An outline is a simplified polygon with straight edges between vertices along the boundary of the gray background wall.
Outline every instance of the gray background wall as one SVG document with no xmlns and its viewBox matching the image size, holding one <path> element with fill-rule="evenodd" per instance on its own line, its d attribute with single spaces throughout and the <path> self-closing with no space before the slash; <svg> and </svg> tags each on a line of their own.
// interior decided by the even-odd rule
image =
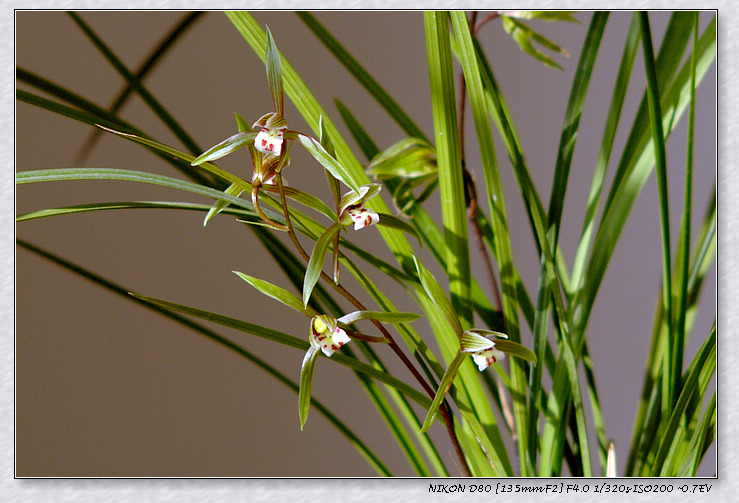
<svg viewBox="0 0 739 503">
<path fill-rule="evenodd" d="M 18 248 L 16 254 L 16 473 L 20 476 L 371 476 L 375 473 L 315 410 L 311 412 L 305 431 L 300 432 L 295 394 L 232 352 Z M 219 216 L 204 228 L 200 213 L 143 210 L 100 212 L 26 222 L 17 225 L 17 236 L 75 261 L 133 291 L 238 317 L 300 336 L 307 336 L 306 319 L 259 295 L 230 272 L 236 269 L 287 286 L 287 282 L 249 231 L 229 217 Z M 652 177 L 638 201 L 613 258 L 588 328 L 608 435 L 615 439 L 621 468 L 625 462 L 660 282 L 660 242 L 656 183 Z M 204 149 L 236 132 L 233 111 L 253 119 L 272 109 L 263 66 L 224 15 L 215 12 L 205 15 L 147 80 L 146 84 Z M 483 29 L 482 40 L 517 124 L 532 174 L 544 201 L 548 197 L 564 111 L 590 14 L 583 11 L 580 25 L 536 25 L 571 52 L 561 73 L 524 56 L 496 21 Z M 429 135 L 433 136 L 421 12 L 321 12 L 316 15 L 366 67 Z M 104 105 L 111 101 L 123 83 L 63 12 L 17 12 L 16 17 L 16 63 Z M 280 49 L 336 120 L 334 97 L 349 105 L 383 149 L 403 135 L 375 106 L 369 95 L 338 66 L 292 12 L 255 12 L 258 22 L 271 28 Z M 630 12 L 615 12 L 608 23 L 582 123 L 563 217 L 562 248 L 571 264 Z M 16 171 L 73 166 L 76 153 L 92 128 L 21 103 L 16 108 Z M 316 371 L 314 393 L 384 457 L 396 475 L 414 475 L 349 370 L 321 362 Z M 16 213 L 88 202 L 160 199 L 206 201 L 161 188 L 120 182 L 69 182 L 18 187 Z M 183 13 L 153 12 L 83 12 L 83 17 L 133 69 Z M 715 77 L 709 74 L 699 91 L 694 207 L 704 208 L 716 175 Z M 527 286 L 534 292 L 538 267 L 529 228 L 511 169 L 501 154 L 516 262 Z M 175 175 L 171 169 L 138 146 L 107 134 L 84 165 L 127 168 Z M 297 380 L 302 354 L 240 333 L 218 329 Z M 138 98 L 132 99 L 121 115 L 164 143 L 181 147 Z M 292 185 L 326 194 L 319 166 L 297 152 L 286 176 Z M 672 205 L 681 208 L 685 127 L 680 126 L 670 142 Z M 715 312 L 715 271 L 709 277 L 695 339 L 708 332 Z M 248 155 L 243 150 L 219 162 L 222 167 L 249 178 Z M 670 13 L 652 13 L 654 36 L 658 42 Z M 291 129 L 308 130 L 290 103 L 286 112 Z M 467 140 L 468 166 L 475 168 L 473 129 L 470 121 Z M 700 473 L 711 476 L 717 470 L 711 452 Z M 373 246 L 373 230 L 357 234 L 359 242 Z M 634 78 L 643 83 L 643 63 L 638 58 Z M 641 92 L 628 96 L 630 111 L 639 103 Z M 441 426 L 431 432 L 447 450 Z M 626 141 L 622 131 L 615 152 Z"/>
</svg>

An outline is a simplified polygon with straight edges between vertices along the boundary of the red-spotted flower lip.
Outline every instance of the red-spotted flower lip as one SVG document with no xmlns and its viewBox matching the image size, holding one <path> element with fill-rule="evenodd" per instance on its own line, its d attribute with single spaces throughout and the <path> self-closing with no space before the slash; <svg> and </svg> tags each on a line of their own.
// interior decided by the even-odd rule
<svg viewBox="0 0 739 503">
<path fill-rule="evenodd" d="M 487 330 L 481 330 L 471 329 L 464 332 L 461 339 L 461 352 L 470 353 L 479 370 L 482 371 L 492 364 L 500 361 L 506 357 L 504 352 L 495 349 L 495 342 L 486 336 L 494 335 L 500 337 L 507 338 L 506 334 Z"/>
<path fill-rule="evenodd" d="M 320 348 L 325 355 L 329 357 L 336 351 L 351 340 L 344 330 L 338 327 L 336 319 L 326 315 L 321 315 L 316 317 L 312 318 L 309 339 L 311 346 Z"/>
<path fill-rule="evenodd" d="M 263 115 L 254 123 L 252 127 L 260 130 L 255 139 L 254 147 L 264 154 L 269 154 L 277 156 L 281 155 L 282 146 L 284 139 L 284 132 L 289 128 L 284 118 L 275 112 L 271 112 Z"/>
<path fill-rule="evenodd" d="M 360 205 L 357 206 L 349 207 L 346 211 L 349 217 L 354 223 L 354 229 L 359 230 L 365 227 L 373 225 L 379 222 L 380 218 L 378 214 L 367 209 Z"/>
<path fill-rule="evenodd" d="M 364 202 L 375 196 L 380 192 L 381 188 L 380 184 L 373 183 L 359 187 L 359 192 L 350 192 L 342 197 L 339 206 L 339 219 L 342 224 L 347 225 L 354 224 L 354 229 L 359 230 L 367 226 L 373 225 L 379 222 L 380 216 L 376 213 L 368 209 L 364 206 Z"/>
</svg>

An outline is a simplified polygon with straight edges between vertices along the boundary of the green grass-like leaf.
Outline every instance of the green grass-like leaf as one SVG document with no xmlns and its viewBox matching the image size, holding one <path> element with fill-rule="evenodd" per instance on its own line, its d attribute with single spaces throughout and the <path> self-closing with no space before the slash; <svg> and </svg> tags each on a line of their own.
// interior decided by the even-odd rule
<svg viewBox="0 0 739 503">
<path fill-rule="evenodd" d="M 324 263 L 325 256 L 329 246 L 333 241 L 336 234 L 344 227 L 340 222 L 336 222 L 323 233 L 316 243 L 312 252 L 306 269 L 306 273 L 303 285 L 303 302 L 306 306 L 313 290 L 321 275 Z"/>
<path fill-rule="evenodd" d="M 312 380 L 315 363 L 321 352 L 320 347 L 310 346 L 304 357 L 301 367 L 300 378 L 299 403 L 299 414 L 301 430 L 303 430 L 305 425 L 310 408 L 311 400 Z"/>
<path fill-rule="evenodd" d="M 433 401 L 429 409 L 428 408 L 426 419 L 425 419 L 420 431 L 425 433 L 433 425 L 440 406 L 449 390 L 460 366 L 466 357 L 465 353 L 459 352 L 448 366 L 440 383 Z"/>
<path fill-rule="evenodd" d="M 375 320 L 384 323 L 406 323 L 414 321 L 422 317 L 419 314 L 407 312 L 393 312 L 367 311 L 356 311 L 343 316 L 337 319 L 337 322 L 344 325 L 349 325 L 361 320 Z"/>
<path fill-rule="evenodd" d="M 354 181 L 344 166 L 328 153 L 322 145 L 316 140 L 301 134 L 299 137 L 299 141 L 308 152 L 326 169 L 337 179 L 341 181 L 346 185 L 356 192 L 359 192 L 359 187 Z"/>
<path fill-rule="evenodd" d="M 454 88 L 454 81 L 449 30 L 449 14 L 444 12 L 424 12 L 424 22 L 431 93 L 432 112 L 434 124 L 440 195 L 446 247 L 446 272 L 449 278 L 449 287 L 452 303 L 464 328 L 472 328 L 472 313 L 469 288 L 471 276 L 469 262 L 469 250 L 467 236 L 467 219 L 460 145 Z"/>
<path fill-rule="evenodd" d="M 214 161 L 232 153 L 237 150 L 249 144 L 249 142 L 253 142 L 257 134 L 256 130 L 237 133 L 210 148 L 195 158 L 191 163 L 194 166 L 198 166 L 205 162 Z"/>
<path fill-rule="evenodd" d="M 281 59 L 280 54 L 274 39 L 269 29 L 266 29 L 267 37 L 267 49 L 265 58 L 265 62 L 267 77 L 272 97 L 275 112 L 280 116 L 284 116 L 284 91 L 281 64 Z"/>
<path fill-rule="evenodd" d="M 256 289 L 262 293 L 280 302 L 285 305 L 302 313 L 309 317 L 314 317 L 319 315 L 314 309 L 304 305 L 300 298 L 296 295 L 284 289 L 266 281 L 245 274 L 237 271 L 232 271 L 237 275 Z"/>
</svg>

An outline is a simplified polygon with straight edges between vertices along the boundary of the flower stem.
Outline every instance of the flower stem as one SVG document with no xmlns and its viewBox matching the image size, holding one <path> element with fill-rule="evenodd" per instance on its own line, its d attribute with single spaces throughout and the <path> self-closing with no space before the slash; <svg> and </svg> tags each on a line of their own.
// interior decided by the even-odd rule
<svg viewBox="0 0 739 503">
<path fill-rule="evenodd" d="M 260 185 L 255 183 L 252 188 L 251 197 L 252 195 L 252 202 L 255 210 L 262 220 L 270 226 L 278 230 L 284 231 L 288 231 L 289 227 L 285 225 L 275 222 L 267 217 L 263 212 L 260 205 L 259 200 L 258 194 Z"/>
</svg>

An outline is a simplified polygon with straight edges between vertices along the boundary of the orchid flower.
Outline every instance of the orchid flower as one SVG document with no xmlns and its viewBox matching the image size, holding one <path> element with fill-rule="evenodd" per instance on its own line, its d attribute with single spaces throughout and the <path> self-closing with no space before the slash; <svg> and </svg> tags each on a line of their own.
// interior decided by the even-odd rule
<svg viewBox="0 0 739 503">
<path fill-rule="evenodd" d="M 309 339 L 311 346 L 321 349 L 326 356 L 329 357 L 342 346 L 346 344 L 351 340 L 344 330 L 338 327 L 336 319 L 326 315 L 322 315 L 312 318 Z"/>
<path fill-rule="evenodd" d="M 344 225 L 349 225 L 354 224 L 354 229 L 359 230 L 367 226 L 373 225 L 379 222 L 380 218 L 378 214 L 368 209 L 364 206 L 364 202 L 378 194 L 381 189 L 381 184 L 368 184 L 360 187 L 360 192 L 351 192 L 345 195 L 342 199 L 339 206 L 339 221 Z"/>
<path fill-rule="evenodd" d="M 461 351 L 465 353 L 470 353 L 479 370 L 482 371 L 492 364 L 500 361 L 505 358 L 505 353 L 494 348 L 496 343 L 486 337 L 478 334 L 471 330 L 467 330 L 463 335 L 461 342 Z"/>
<path fill-rule="evenodd" d="M 276 112 L 272 112 L 264 115 L 257 120 L 253 125 L 253 129 L 261 128 L 255 139 L 254 144 L 255 148 L 264 154 L 270 154 L 276 156 L 281 155 L 283 141 L 284 131 L 289 128 L 284 118 Z"/>
</svg>

